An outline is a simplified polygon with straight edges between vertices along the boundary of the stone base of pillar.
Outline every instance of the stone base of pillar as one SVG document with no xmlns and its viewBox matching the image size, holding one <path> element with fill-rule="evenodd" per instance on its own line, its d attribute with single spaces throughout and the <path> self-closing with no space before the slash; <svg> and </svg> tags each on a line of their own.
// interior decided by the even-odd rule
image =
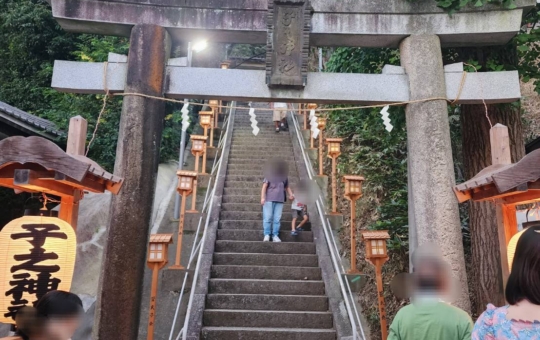
<svg viewBox="0 0 540 340">
<path fill-rule="evenodd" d="M 328 202 L 329 195 L 328 190 L 328 186 L 329 180 L 328 176 L 314 176 L 313 178 L 316 182 L 317 183 L 320 190 L 326 203 Z"/>
<path fill-rule="evenodd" d="M 318 161 L 318 149 L 313 149 L 307 148 L 306 151 L 307 155 L 316 169 L 314 170 L 318 170 L 318 166 L 316 166 L 316 164 Z"/>
<path fill-rule="evenodd" d="M 195 213 L 190 212 L 186 212 L 185 214 L 184 225 L 184 229 L 185 231 L 196 232 L 199 224 L 200 218 L 203 214 L 199 212 Z M 205 225 L 203 224 L 201 227 L 201 231 L 202 231 L 202 227 Z M 189 203 L 191 203 L 191 200 L 188 200 Z M 203 219 L 202 223 L 205 223 Z"/>
</svg>

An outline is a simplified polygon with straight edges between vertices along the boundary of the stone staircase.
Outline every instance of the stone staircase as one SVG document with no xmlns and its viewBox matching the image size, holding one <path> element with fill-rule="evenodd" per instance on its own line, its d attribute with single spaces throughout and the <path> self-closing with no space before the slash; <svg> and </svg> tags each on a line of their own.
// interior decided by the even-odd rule
<svg viewBox="0 0 540 340">
<path fill-rule="evenodd" d="M 243 339 L 256 340 L 336 340 L 336 334 L 322 276 L 312 232 L 307 230 L 296 236 L 290 235 L 291 214 L 289 201 L 284 208 L 280 237 L 281 243 L 263 242 L 262 219 L 262 208 L 260 204 L 260 193 L 265 162 L 275 157 L 282 157 L 289 162 L 289 180 L 291 184 L 298 183 L 298 173 L 295 165 L 292 140 L 288 132 L 275 133 L 270 112 L 261 112 L 257 117 L 261 131 L 258 136 L 253 136 L 250 120 L 246 110 L 239 110 L 236 114 L 216 241 L 203 318 L 202 339 L 213 340 Z"/>
</svg>

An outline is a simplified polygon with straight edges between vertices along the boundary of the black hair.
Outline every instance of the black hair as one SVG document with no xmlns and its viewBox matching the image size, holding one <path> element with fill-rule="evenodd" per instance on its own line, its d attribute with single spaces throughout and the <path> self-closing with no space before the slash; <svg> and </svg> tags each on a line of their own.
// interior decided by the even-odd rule
<svg viewBox="0 0 540 340">
<path fill-rule="evenodd" d="M 16 317 L 17 335 L 22 337 L 23 340 L 27 340 L 31 337 L 41 333 L 46 320 L 55 317 L 62 318 L 75 317 L 79 315 L 83 312 L 83 307 L 81 299 L 75 294 L 63 291 L 52 291 L 47 293 L 36 302 L 35 307 L 22 307 L 17 313 Z"/>
<path fill-rule="evenodd" d="M 514 305 L 525 299 L 536 305 L 540 305 L 540 226 L 531 226 L 521 235 L 517 244 L 510 275 L 506 286 L 505 297 L 509 304 Z"/>
<path fill-rule="evenodd" d="M 57 317 L 71 317 L 79 315 L 83 309 L 82 301 L 77 295 L 69 292 L 61 291 L 51 291 L 46 294 L 40 299 L 36 303 L 35 307 L 39 315 L 46 318 Z"/>
</svg>

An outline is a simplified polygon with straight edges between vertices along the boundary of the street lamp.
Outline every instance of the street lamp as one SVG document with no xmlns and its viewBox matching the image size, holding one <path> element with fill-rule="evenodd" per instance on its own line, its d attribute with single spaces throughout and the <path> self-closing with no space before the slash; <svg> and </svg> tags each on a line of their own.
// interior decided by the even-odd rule
<svg viewBox="0 0 540 340">
<path fill-rule="evenodd" d="M 345 183 L 345 197 L 351 201 L 351 267 L 348 273 L 351 274 L 359 273 L 356 267 L 356 234 L 355 230 L 356 206 L 356 202 L 362 195 L 362 185 L 364 178 L 360 176 L 344 176 L 343 180 Z"/>
<path fill-rule="evenodd" d="M 195 173 L 199 173 L 199 157 L 203 154 L 203 169 L 202 173 L 204 174 L 205 172 L 204 170 L 206 166 L 206 143 L 208 137 L 204 136 L 200 136 L 196 135 L 197 136 L 191 136 L 192 143 L 192 147 L 191 149 L 192 153 L 195 157 L 195 170 L 194 168 Z M 194 184 L 192 200 L 192 207 L 190 211 L 191 213 L 197 212 L 196 207 L 197 180 L 195 177 Z"/>
<path fill-rule="evenodd" d="M 187 60 L 187 67 L 192 67 L 193 51 L 198 53 L 204 50 L 209 44 L 205 40 L 194 43 L 190 42 L 188 43 Z M 179 162 L 178 171 L 183 169 L 185 149 L 186 142 L 187 136 L 187 132 L 182 129 L 181 136 L 179 156 Z M 180 196 L 176 193 L 174 215 L 175 219 L 179 218 L 179 214 Z M 185 103 L 189 103 L 189 99 L 185 98 L 184 101 Z"/>
<path fill-rule="evenodd" d="M 320 130 L 318 138 L 319 138 L 319 176 L 323 176 L 324 174 L 323 164 L 324 162 L 323 153 L 324 149 L 323 136 L 323 132 L 326 126 L 327 120 L 327 118 L 322 118 L 322 117 L 318 119 L 318 129 Z"/>
<path fill-rule="evenodd" d="M 209 106 L 210 106 L 213 112 L 214 116 L 214 123 L 212 129 L 218 127 L 218 114 L 221 113 L 221 101 L 217 100 L 210 100 L 209 102 Z M 213 147 L 213 140 L 211 137 L 210 143 L 210 147 Z"/>
<path fill-rule="evenodd" d="M 168 246 L 173 243 L 172 238 L 172 234 L 151 234 L 149 242 L 149 248 L 147 261 L 147 265 L 152 271 L 151 295 L 150 298 L 149 321 L 148 325 L 147 340 L 153 340 L 154 336 L 154 331 L 156 311 L 157 289 L 158 286 L 159 270 L 163 268 L 168 262 Z"/>
<path fill-rule="evenodd" d="M 366 260 L 373 264 L 376 270 L 376 278 L 378 294 L 378 299 L 380 315 L 380 320 L 382 336 L 383 340 L 387 340 L 387 324 L 385 306 L 383 291 L 382 274 L 382 265 L 389 260 L 388 259 L 386 240 L 390 238 L 388 231 L 365 231 L 361 232 L 366 248 Z"/>
<path fill-rule="evenodd" d="M 181 258 L 182 238 L 184 226 L 185 214 L 185 208 L 187 197 L 196 190 L 197 173 L 189 171 L 177 171 L 178 181 L 178 185 L 177 190 L 179 194 L 183 197 L 181 207 L 177 243 L 177 250 L 175 262 L 175 265 L 170 267 L 170 269 L 185 269 L 181 264 Z"/>
<path fill-rule="evenodd" d="M 339 138 L 326 138 L 326 142 L 328 146 L 328 157 L 332 159 L 332 174 L 331 172 L 332 180 L 332 214 L 337 214 L 337 173 L 336 169 L 337 157 L 339 157 L 341 153 L 340 146 L 343 139 Z"/>
</svg>

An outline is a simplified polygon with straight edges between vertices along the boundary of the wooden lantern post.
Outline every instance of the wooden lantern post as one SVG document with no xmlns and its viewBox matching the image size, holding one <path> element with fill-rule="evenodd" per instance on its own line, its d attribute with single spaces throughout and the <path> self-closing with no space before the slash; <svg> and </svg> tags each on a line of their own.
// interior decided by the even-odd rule
<svg viewBox="0 0 540 340">
<path fill-rule="evenodd" d="M 191 149 L 192 153 L 195 157 L 195 170 L 194 168 L 195 173 L 199 173 L 199 157 L 204 154 L 206 149 L 205 145 L 208 137 L 204 136 L 197 135 L 193 136 L 192 134 L 191 138 L 192 142 L 192 147 Z M 197 178 L 195 178 L 194 183 L 193 193 L 192 200 L 192 205 L 190 213 L 197 213 L 196 206 L 197 180 Z M 206 165 L 203 157 L 203 172 Z"/>
<path fill-rule="evenodd" d="M 225 61 L 221 63 L 220 66 L 221 69 L 229 69 L 231 64 L 231 61 Z M 218 110 L 219 114 L 222 114 L 223 112 L 223 101 L 221 100 L 219 100 L 219 106 Z"/>
<path fill-rule="evenodd" d="M 87 121 L 79 115 L 70 119 L 66 151 L 67 155 L 78 156 L 85 156 L 85 150 L 87 134 Z M 79 202 L 82 198 L 84 192 L 80 190 L 74 190 L 73 196 L 65 196 L 61 198 L 60 210 L 59 213 L 59 218 L 67 222 L 76 230 L 78 222 Z"/>
<path fill-rule="evenodd" d="M 202 111 L 200 112 L 199 113 L 200 121 L 200 125 L 203 127 L 204 131 L 204 137 L 208 136 L 208 129 L 211 127 L 213 118 L 212 117 L 212 111 Z M 203 155 L 203 162 L 201 174 L 206 174 L 206 170 L 207 146 L 208 143 L 205 143 L 205 147 Z"/>
<path fill-rule="evenodd" d="M 328 119 L 320 117 L 318 120 L 318 129 L 320 130 L 318 138 L 319 140 L 319 176 L 323 176 L 324 174 L 324 159 L 323 155 L 324 151 L 324 145 L 323 132 L 326 126 L 327 120 Z"/>
<path fill-rule="evenodd" d="M 331 175 L 332 195 L 332 207 L 331 214 L 337 214 L 337 168 L 336 170 L 337 162 L 337 157 L 339 157 L 341 153 L 340 146 L 343 139 L 339 138 L 327 138 L 326 143 L 328 146 L 328 157 L 332 159 L 332 171 Z"/>
<path fill-rule="evenodd" d="M 376 277 L 378 296 L 378 300 L 380 316 L 380 320 L 382 339 L 386 340 L 388 336 L 386 315 L 383 289 L 382 274 L 382 267 L 384 263 L 388 261 L 388 258 L 386 240 L 390 238 L 388 231 L 362 231 L 362 239 L 364 240 L 366 248 L 366 259 L 375 266 L 376 272 Z"/>
<path fill-rule="evenodd" d="M 147 336 L 147 340 L 154 340 L 154 331 L 156 312 L 156 306 L 159 271 L 161 269 L 168 263 L 168 246 L 173 243 L 172 238 L 172 234 L 154 234 L 150 236 L 148 256 L 147 261 L 147 265 L 152 271 L 152 277 L 150 301 L 149 318 Z"/>
<path fill-rule="evenodd" d="M 317 104 L 311 103 L 312 104 L 307 104 L 307 110 L 305 111 L 304 118 L 304 130 L 308 130 L 308 119 L 309 113 L 312 109 L 313 110 L 317 109 Z M 311 147 L 313 148 L 313 146 L 311 143 Z"/>
<path fill-rule="evenodd" d="M 219 125 L 219 121 L 220 107 L 221 105 L 219 100 L 210 100 L 209 102 L 209 106 L 210 106 L 213 112 L 214 120 L 213 129 L 217 128 Z M 213 141 L 211 138 L 211 146 L 213 145 Z"/>
<path fill-rule="evenodd" d="M 356 202 L 362 195 L 362 185 L 364 178 L 360 176 L 344 176 L 343 181 L 345 184 L 345 196 L 351 203 L 351 267 L 348 274 L 356 274 L 360 273 L 356 267 L 356 229 L 355 225 L 356 211 Z"/>
<path fill-rule="evenodd" d="M 454 187 L 454 191 L 459 203 L 470 200 L 478 202 L 487 201 L 495 203 L 496 207 L 497 228 L 499 236 L 501 281 L 505 287 L 509 275 L 508 246 L 512 237 L 517 234 L 518 226 L 516 212 L 516 205 L 520 205 L 540 202 L 540 166 L 540 150 L 536 150 L 528 154 L 517 163 L 512 164 L 511 160 L 509 135 L 508 128 L 501 124 L 497 124 L 491 128 L 490 133 L 492 160 L 492 165 L 484 169 L 471 179 Z"/>
<path fill-rule="evenodd" d="M 185 210 L 187 198 L 190 194 L 194 193 L 196 189 L 196 185 L 197 173 L 189 171 L 177 171 L 178 181 L 178 185 L 177 189 L 178 193 L 182 196 L 181 206 L 177 242 L 177 251 L 176 253 L 175 264 L 169 268 L 172 269 L 178 269 L 180 270 L 185 269 L 181 264 L 181 253 L 183 232 L 185 220 Z"/>
</svg>

